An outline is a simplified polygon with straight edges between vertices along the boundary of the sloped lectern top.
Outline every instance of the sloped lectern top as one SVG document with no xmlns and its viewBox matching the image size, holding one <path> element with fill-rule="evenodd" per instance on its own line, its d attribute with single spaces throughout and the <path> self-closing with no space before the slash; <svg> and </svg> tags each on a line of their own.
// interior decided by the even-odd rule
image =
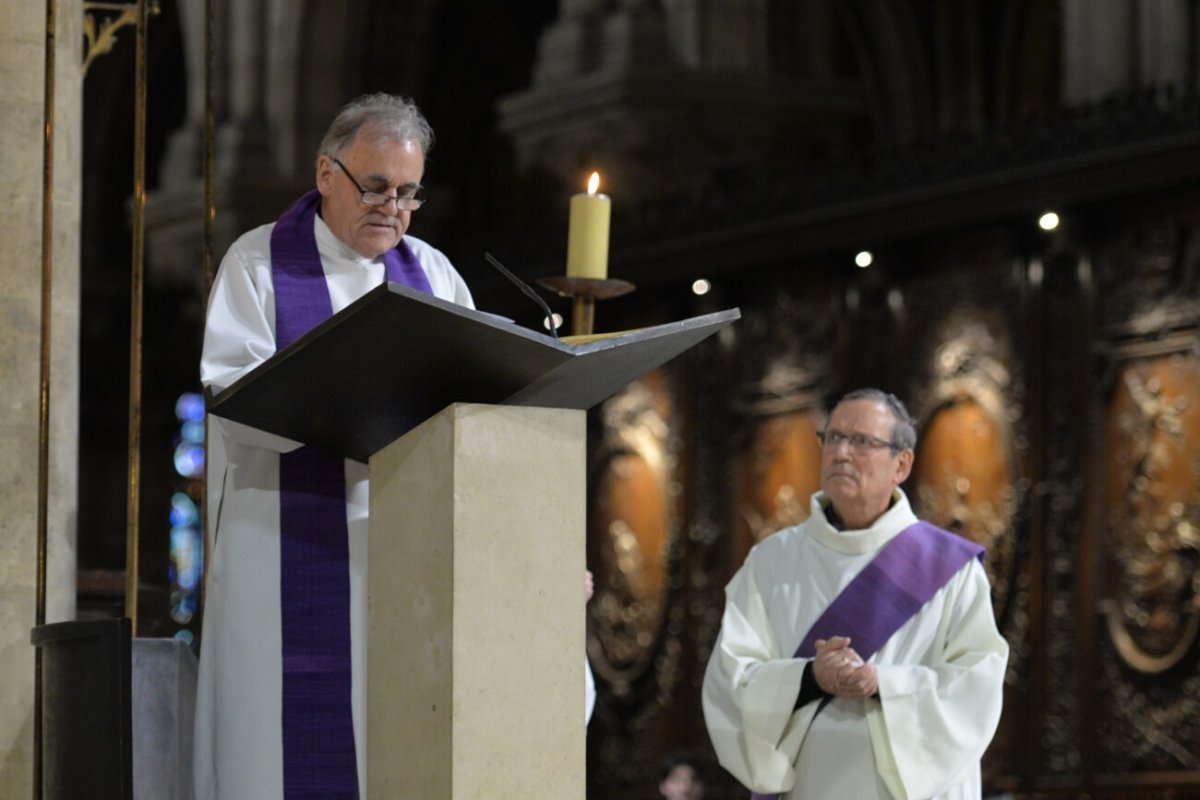
<svg viewBox="0 0 1200 800">
<path fill-rule="evenodd" d="M 208 410 L 213 414 L 363 461 L 451 403 L 462 402 L 587 409 L 620 390 L 623 386 L 681 353 L 741 317 L 737 308 L 573 345 L 395 283 L 387 283 L 370 292 L 275 355 L 222 392 L 208 398 Z"/>
</svg>

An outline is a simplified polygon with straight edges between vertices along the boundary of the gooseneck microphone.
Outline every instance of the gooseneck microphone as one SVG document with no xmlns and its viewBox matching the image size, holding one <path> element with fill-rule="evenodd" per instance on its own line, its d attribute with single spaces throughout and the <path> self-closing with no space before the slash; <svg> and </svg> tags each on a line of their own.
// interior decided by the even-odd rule
<svg viewBox="0 0 1200 800">
<path fill-rule="evenodd" d="M 487 261 L 520 289 L 525 294 L 533 299 L 543 311 L 548 322 L 551 332 L 557 341 L 558 337 L 557 328 L 554 323 L 554 316 L 549 307 L 540 295 L 530 286 L 505 267 L 489 252 L 485 252 L 484 256 Z"/>
</svg>

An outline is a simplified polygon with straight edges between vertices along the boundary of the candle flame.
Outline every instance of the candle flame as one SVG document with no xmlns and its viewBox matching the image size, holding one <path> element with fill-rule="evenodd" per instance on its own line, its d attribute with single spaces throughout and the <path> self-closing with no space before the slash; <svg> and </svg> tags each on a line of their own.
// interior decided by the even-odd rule
<svg viewBox="0 0 1200 800">
<path fill-rule="evenodd" d="M 589 179 L 587 188 L 588 194 L 594 194 L 597 192 L 599 185 L 600 177 L 598 172 L 593 172 Z"/>
</svg>

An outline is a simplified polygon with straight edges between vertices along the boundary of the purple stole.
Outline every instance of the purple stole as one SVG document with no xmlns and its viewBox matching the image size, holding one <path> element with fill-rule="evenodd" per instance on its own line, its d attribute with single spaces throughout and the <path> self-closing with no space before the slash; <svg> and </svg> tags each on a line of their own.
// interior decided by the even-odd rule
<svg viewBox="0 0 1200 800">
<path fill-rule="evenodd" d="M 982 546 L 923 521 L 917 521 L 888 541 L 876 556 L 838 595 L 813 625 L 797 649 L 794 657 L 811 659 L 816 656 L 815 641 L 836 636 L 850 636 L 855 651 L 867 661 L 958 572 L 974 557 L 982 560 L 985 551 Z M 765 794 L 754 792 L 751 800 L 775 800 L 780 794 Z"/>
<path fill-rule="evenodd" d="M 288 800 L 303 798 L 356 798 L 358 793 L 351 697 L 350 579 L 344 462 L 340 455 L 309 445 L 279 456 L 282 655 L 282 730 L 284 797 Z M 332 303 L 315 238 L 314 223 L 321 196 L 314 190 L 297 199 L 280 217 L 271 234 L 272 277 L 275 296 L 275 332 L 277 352 L 332 316 Z M 405 241 L 384 255 L 387 279 L 432 294 L 428 278 Z"/>
</svg>

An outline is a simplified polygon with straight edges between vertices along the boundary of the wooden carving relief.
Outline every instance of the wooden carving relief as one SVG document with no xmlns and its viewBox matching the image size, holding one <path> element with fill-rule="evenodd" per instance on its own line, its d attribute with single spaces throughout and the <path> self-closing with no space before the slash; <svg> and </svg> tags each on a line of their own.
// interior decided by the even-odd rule
<svg viewBox="0 0 1200 800">
<path fill-rule="evenodd" d="M 1018 429 L 1022 416 L 1021 393 L 1013 377 L 1011 349 L 997 320 L 975 311 L 954 314 L 932 331 L 933 349 L 921 374 L 921 387 L 913 392 L 912 411 L 919 424 L 918 447 L 909 489 L 918 516 L 984 545 L 988 552 L 984 563 L 990 577 L 997 620 L 1011 647 L 1007 683 L 1014 687 L 1025 669 L 1031 625 L 1027 579 L 1022 583 L 1017 531 L 1029 495 L 1019 465 L 1025 443 Z M 1020 741 L 1014 718 L 1009 713 L 997 733 L 983 771 L 989 784 L 1011 769 Z"/>
<path fill-rule="evenodd" d="M 1106 771 L 1119 772 L 1200 769 L 1200 678 L 1197 672 L 1197 640 L 1200 627 L 1200 367 L 1195 330 L 1155 341 L 1136 343 L 1117 351 L 1111 362 L 1111 381 L 1103 416 L 1103 494 L 1100 538 L 1104 555 L 1101 612 L 1107 644 L 1100 652 L 1103 679 L 1097 690 L 1101 703 L 1100 757 Z"/>
<path fill-rule="evenodd" d="M 679 443 L 673 427 L 674 409 L 666 375 L 659 370 L 634 383 L 601 406 L 602 437 L 593 462 L 591 482 L 594 497 L 589 525 L 589 563 L 595 574 L 595 594 L 590 607 L 592 626 L 587 647 L 595 672 L 617 697 L 629 694 L 632 684 L 648 672 L 659 653 L 669 590 L 671 562 L 679 533 L 677 458 Z"/>
<path fill-rule="evenodd" d="M 809 498 L 819 488 L 820 450 L 816 433 L 823 428 L 824 415 L 818 409 L 811 409 L 770 417 L 757 421 L 752 430 L 752 440 L 738 467 L 738 509 L 751 543 L 756 543 L 772 533 L 805 520 L 809 514 Z"/>
<path fill-rule="evenodd" d="M 1200 626 L 1200 473 L 1200 365 L 1189 338 L 1180 351 L 1129 359 L 1119 366 L 1106 420 L 1105 539 L 1107 557 L 1104 608 L 1108 632 L 1123 661 L 1132 669 L 1149 674 L 1165 672 L 1178 664 L 1194 646 Z"/>
<path fill-rule="evenodd" d="M 1164 214 L 1161 209 L 1135 209 L 1120 207 L 1113 212 L 1116 219 L 1114 239 L 1099 251 L 1096 276 L 1105 300 L 1102 307 L 1104 324 L 1111 329 L 1142 336 L 1175 326 L 1178 320 L 1194 317 L 1200 282 L 1200 239 L 1196 227 L 1200 220 L 1196 211 L 1177 218 Z M 1128 224 L 1125 220 L 1136 214 L 1146 217 L 1136 224 Z"/>
<path fill-rule="evenodd" d="M 1013 525 L 1025 496 L 1017 467 L 1017 439 L 1015 424 L 1021 413 L 1008 365 L 1010 360 L 1006 343 L 998 341 L 983 321 L 959 316 L 948 322 L 938 338 L 940 344 L 933 354 L 930 384 L 919 394 L 913 410 L 921 428 L 912 480 L 915 507 L 919 516 L 984 545 L 989 550 L 986 562 L 998 611 L 1006 608 L 1016 575 L 1016 538 Z"/>
<path fill-rule="evenodd" d="M 816 434 L 825 426 L 824 392 L 829 382 L 829 342 L 828 314 L 797 305 L 788 298 L 779 296 L 768 310 L 750 311 L 747 315 L 751 341 L 744 350 L 743 377 L 733 404 L 741 419 L 738 451 L 734 465 L 736 482 L 734 501 L 736 512 L 734 542 L 730 557 L 738 565 L 750 547 L 770 534 L 803 521 L 809 514 L 810 496 L 820 488 L 820 447 Z"/>
</svg>

